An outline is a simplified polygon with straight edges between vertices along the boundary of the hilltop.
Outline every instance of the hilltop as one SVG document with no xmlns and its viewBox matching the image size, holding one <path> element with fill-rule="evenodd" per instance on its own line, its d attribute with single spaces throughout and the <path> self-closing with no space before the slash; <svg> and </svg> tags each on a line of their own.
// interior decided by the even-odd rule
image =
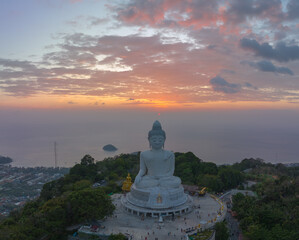
<svg viewBox="0 0 299 240">
<path fill-rule="evenodd" d="M 0 164 L 7 164 L 13 162 L 13 160 L 11 158 L 2 156 L 0 154 Z"/>
<path fill-rule="evenodd" d="M 29 202 L 21 209 L 11 213 L 0 225 L 0 239 L 39 239 L 43 237 L 47 239 L 66 239 L 68 234 L 73 234 L 73 231 L 66 231 L 67 227 L 76 224 L 87 224 L 113 214 L 115 208 L 109 196 L 114 193 L 121 193 L 121 183 L 130 172 L 133 181 L 139 170 L 139 154 L 123 154 L 113 157 L 107 158 L 102 161 L 97 161 L 89 155 L 83 157 L 80 164 L 77 164 L 71 168 L 68 174 L 56 180 L 46 183 L 43 187 L 39 198 Z M 185 153 L 175 153 L 176 160 L 175 175 L 180 177 L 183 184 L 194 185 L 201 187 L 205 186 L 209 192 L 217 194 L 233 188 L 245 189 L 243 183 L 248 180 L 259 182 L 250 188 L 257 193 L 258 197 L 248 200 L 238 196 L 234 202 L 234 209 L 237 213 L 244 233 L 249 239 L 260 239 L 253 235 L 253 228 L 265 232 L 263 239 L 292 239 L 297 233 L 295 229 L 299 229 L 298 223 L 299 213 L 295 200 L 298 195 L 298 184 L 299 168 L 286 167 L 282 164 L 273 165 L 260 159 L 249 158 L 235 164 L 218 166 L 214 163 L 201 160 L 191 152 Z M 269 220 L 274 219 L 275 225 L 271 224 L 264 216 L 270 216 Z M 259 206 L 259 214 L 255 214 L 254 209 Z M 276 218 L 277 214 L 283 212 L 283 217 Z M 286 238 L 274 238 L 283 234 Z M 250 208 L 246 203 L 250 201 Z M 32 238 L 27 238 L 29 233 Z M 280 233 L 275 235 L 276 231 Z"/>
</svg>

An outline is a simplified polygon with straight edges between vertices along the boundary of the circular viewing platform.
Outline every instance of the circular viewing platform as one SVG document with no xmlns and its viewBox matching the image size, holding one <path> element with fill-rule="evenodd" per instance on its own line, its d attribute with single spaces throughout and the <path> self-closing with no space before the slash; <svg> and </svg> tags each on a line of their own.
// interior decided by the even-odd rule
<svg viewBox="0 0 299 240">
<path fill-rule="evenodd" d="M 172 211 L 160 209 L 160 210 L 143 209 L 122 201 L 126 201 L 125 195 L 121 194 L 114 194 L 111 197 L 116 208 L 114 214 L 100 223 L 101 227 L 96 232 L 86 229 L 79 230 L 79 232 L 107 237 L 112 234 L 122 233 L 135 239 L 145 239 L 146 236 L 149 239 L 164 239 L 181 240 L 182 238 L 186 239 L 187 235 L 195 233 L 199 230 L 201 231 L 213 227 L 216 222 L 223 221 L 225 217 L 227 209 L 225 204 L 221 202 L 221 200 L 214 196 L 209 194 L 201 197 L 195 196 L 189 196 L 186 205 L 180 206 L 173 212 L 180 211 L 182 212 L 176 214 L 172 219 Z M 163 224 L 159 220 L 159 214 L 163 215 Z M 186 207 L 184 215 L 183 208 L 188 206 L 188 212 Z M 192 209 L 189 209 L 190 204 Z M 130 214 L 127 213 L 131 210 Z"/>
<path fill-rule="evenodd" d="M 145 208 L 156 209 L 164 209 L 169 208 L 176 207 L 183 204 L 187 201 L 187 196 L 184 192 L 184 188 L 181 186 L 177 188 L 168 188 L 156 187 L 148 188 L 144 189 L 138 188 L 133 184 L 130 192 L 126 195 L 127 201 L 136 206 Z"/>
<path fill-rule="evenodd" d="M 123 206 L 126 211 L 132 214 L 139 216 L 151 217 L 168 216 L 176 216 L 185 214 L 191 211 L 193 206 L 192 199 L 188 195 L 184 193 L 184 188 L 181 186 L 177 188 L 167 188 L 158 186 L 149 188 L 142 189 L 137 187 L 133 184 L 130 192 L 123 196 L 121 200 Z"/>
<path fill-rule="evenodd" d="M 191 197 L 187 196 L 185 197 L 187 198 L 185 202 L 181 205 L 169 208 L 158 208 L 160 209 L 154 208 L 149 208 L 137 206 L 129 202 L 126 196 L 122 196 L 121 201 L 122 204 L 124 208 L 124 210 L 131 214 L 138 216 L 151 217 L 168 216 L 178 216 L 186 214 L 192 211 L 193 209 L 193 201 Z"/>
</svg>

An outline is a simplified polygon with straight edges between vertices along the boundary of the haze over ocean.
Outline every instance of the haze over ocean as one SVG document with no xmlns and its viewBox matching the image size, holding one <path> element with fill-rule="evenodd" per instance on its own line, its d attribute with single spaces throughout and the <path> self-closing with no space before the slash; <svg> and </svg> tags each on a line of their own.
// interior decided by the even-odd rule
<svg viewBox="0 0 299 240">
<path fill-rule="evenodd" d="M 26 167 L 35 166 L 54 166 L 54 141 L 57 141 L 58 166 L 70 167 L 79 162 L 85 154 L 90 154 L 98 161 L 110 156 L 122 153 L 129 153 L 148 149 L 147 134 L 155 120 L 160 120 L 167 136 L 165 149 L 181 152 L 191 151 L 205 161 L 210 161 L 218 164 L 238 162 L 245 158 L 258 157 L 273 163 L 299 162 L 299 111 L 293 110 L 232 110 L 228 111 L 220 110 L 204 110 L 196 112 L 184 111 L 166 111 L 162 112 L 133 110 L 62 110 L 0 110 L 0 155 L 8 156 L 14 159 L 13 165 Z M 110 143 L 114 145 L 119 149 L 116 153 L 108 154 L 103 151 L 101 147 Z"/>
<path fill-rule="evenodd" d="M 0 40 L 0 154 L 14 159 L 14 166 L 54 166 L 54 142 L 57 142 L 58 166 L 72 166 L 88 153 L 99 161 L 108 155 L 101 148 L 110 143 L 120 149 L 114 154 L 127 153 L 148 149 L 147 133 L 156 119 L 160 120 L 167 133 L 166 149 L 183 152 L 192 151 L 201 159 L 218 163 L 233 163 L 249 157 L 259 157 L 270 162 L 299 162 L 299 67 L 299 0 L 255 0 L 195 0 L 185 1 L 163 0 L 103 0 L 99 1 L 65 0 L 37 1 L 33 0 L 0 1 L 0 29 L 2 34 Z"/>
</svg>

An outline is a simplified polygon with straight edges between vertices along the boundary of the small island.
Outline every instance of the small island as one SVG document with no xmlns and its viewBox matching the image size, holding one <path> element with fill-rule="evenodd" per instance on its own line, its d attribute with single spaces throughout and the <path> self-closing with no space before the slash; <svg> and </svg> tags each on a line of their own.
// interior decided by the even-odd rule
<svg viewBox="0 0 299 240">
<path fill-rule="evenodd" d="M 104 152 L 105 151 L 112 152 L 114 152 L 118 150 L 114 145 L 110 144 L 106 145 L 103 147 Z"/>
<path fill-rule="evenodd" d="M 2 156 L 0 154 L 0 164 L 7 164 L 13 162 L 13 160 L 11 158 Z"/>
</svg>

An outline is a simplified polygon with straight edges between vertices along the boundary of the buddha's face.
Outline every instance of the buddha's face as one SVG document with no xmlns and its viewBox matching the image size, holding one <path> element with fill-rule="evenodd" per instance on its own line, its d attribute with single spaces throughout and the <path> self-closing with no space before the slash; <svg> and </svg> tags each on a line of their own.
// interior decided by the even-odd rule
<svg viewBox="0 0 299 240">
<path fill-rule="evenodd" d="M 163 145 L 164 147 L 165 138 L 163 136 L 159 135 L 155 135 L 151 137 L 150 136 L 149 143 L 150 141 L 150 145 L 153 149 L 157 150 L 162 149 Z"/>
</svg>

